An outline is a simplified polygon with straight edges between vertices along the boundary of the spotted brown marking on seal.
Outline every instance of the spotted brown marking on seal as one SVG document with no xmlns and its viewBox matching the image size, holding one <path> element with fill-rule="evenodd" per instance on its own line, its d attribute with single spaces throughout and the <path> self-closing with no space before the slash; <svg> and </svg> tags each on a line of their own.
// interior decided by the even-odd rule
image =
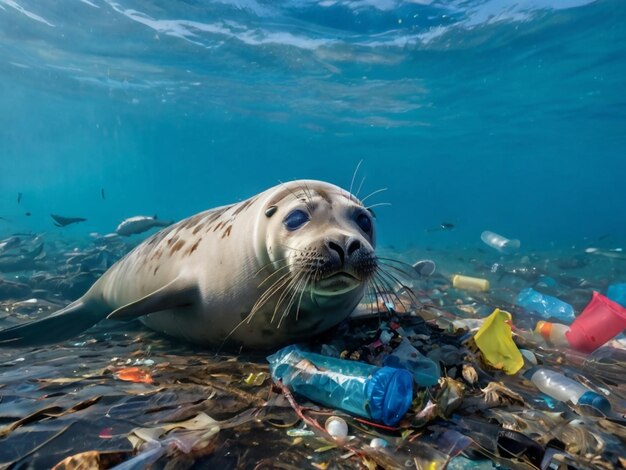
<svg viewBox="0 0 626 470">
<path fill-rule="evenodd" d="M 250 207 L 257 200 L 258 196 L 255 196 L 251 198 L 241 203 L 240 203 L 239 207 L 236 208 L 233 213 L 233 218 L 235 217 L 242 212 Z"/>
<path fill-rule="evenodd" d="M 159 265 L 158 265 L 154 268 L 153 275 L 154 276 L 156 276 L 156 274 L 159 268 Z"/>
<path fill-rule="evenodd" d="M 170 246 L 176 242 L 178 241 L 179 237 L 178 235 L 174 235 L 174 236 L 170 238 L 167 242 L 167 245 Z"/>
<path fill-rule="evenodd" d="M 187 256 L 191 254 L 196 250 L 202 239 L 201 236 L 186 252 L 186 254 Z"/>
<path fill-rule="evenodd" d="M 229 225 L 225 230 L 222 235 L 221 238 L 224 238 L 229 236 L 231 232 L 232 226 L 233 225 Z"/>
<path fill-rule="evenodd" d="M 176 252 L 182 248 L 186 243 L 184 240 L 180 240 L 177 242 L 171 247 L 170 254 L 172 254 Z"/>
<path fill-rule="evenodd" d="M 206 226 L 207 222 L 205 220 L 205 222 L 197 224 L 194 228 L 192 232 L 193 235 L 196 235 L 200 230 Z"/>
<path fill-rule="evenodd" d="M 221 226 L 225 224 L 225 222 L 224 221 L 220 221 L 213 229 L 213 232 L 216 232 Z"/>
</svg>

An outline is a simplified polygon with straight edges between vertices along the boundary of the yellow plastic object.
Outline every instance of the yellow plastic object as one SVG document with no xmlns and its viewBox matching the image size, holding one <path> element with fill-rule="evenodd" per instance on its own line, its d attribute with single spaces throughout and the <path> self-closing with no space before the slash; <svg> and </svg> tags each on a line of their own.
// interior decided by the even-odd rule
<svg viewBox="0 0 626 470">
<path fill-rule="evenodd" d="M 510 322 L 512 317 L 510 313 L 496 308 L 491 315 L 485 319 L 483 325 L 479 330 L 474 337 L 475 342 L 487 363 L 497 369 L 501 369 L 507 374 L 512 375 L 518 372 L 522 367 L 524 363 L 522 355 L 512 339 Z"/>
<path fill-rule="evenodd" d="M 461 289 L 475 290 L 480 291 L 485 291 L 489 290 L 489 281 L 485 279 L 467 276 L 456 274 L 452 278 L 453 287 Z"/>
</svg>

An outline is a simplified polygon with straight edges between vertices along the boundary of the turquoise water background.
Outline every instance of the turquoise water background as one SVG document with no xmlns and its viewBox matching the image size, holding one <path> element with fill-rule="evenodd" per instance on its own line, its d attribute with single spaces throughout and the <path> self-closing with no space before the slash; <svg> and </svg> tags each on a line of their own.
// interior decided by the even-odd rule
<svg viewBox="0 0 626 470">
<path fill-rule="evenodd" d="M 570 0 L 481 1 L 377 0 L 272 1 L 0 0 L 0 217 L 0 235 L 21 231 L 60 231 L 73 235 L 111 232 L 123 218 L 140 214 L 175 220 L 211 207 L 240 200 L 287 179 L 320 178 L 348 188 L 358 162 L 363 160 L 356 182 L 366 176 L 361 196 L 381 188 L 388 188 L 367 202 L 392 204 L 376 208 L 381 244 L 398 246 L 481 246 L 479 235 L 486 228 L 523 241 L 523 246 L 550 247 L 551 243 L 618 246 L 626 237 L 624 180 L 626 176 L 626 2 Z M 88 222 L 61 229 L 52 226 L 51 213 L 88 218 Z M 452 232 L 427 231 L 443 222 L 456 224 Z"/>
</svg>

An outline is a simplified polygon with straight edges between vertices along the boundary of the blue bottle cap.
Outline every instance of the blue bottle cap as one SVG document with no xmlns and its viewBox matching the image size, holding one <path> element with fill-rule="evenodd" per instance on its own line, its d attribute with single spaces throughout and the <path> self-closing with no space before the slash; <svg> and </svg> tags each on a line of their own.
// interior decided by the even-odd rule
<svg viewBox="0 0 626 470">
<path fill-rule="evenodd" d="M 591 406 L 602 412 L 606 414 L 611 411 L 611 406 L 608 400 L 604 397 L 592 391 L 587 391 L 580 397 L 577 404 L 580 405 L 586 405 Z"/>
<path fill-rule="evenodd" d="M 381 422 L 386 425 L 393 426 L 405 415 L 411 405 L 413 398 L 413 379 L 411 373 L 404 369 L 398 369 L 390 367 L 382 367 L 369 380 L 367 386 L 368 406 L 371 417 L 376 421 Z"/>
</svg>

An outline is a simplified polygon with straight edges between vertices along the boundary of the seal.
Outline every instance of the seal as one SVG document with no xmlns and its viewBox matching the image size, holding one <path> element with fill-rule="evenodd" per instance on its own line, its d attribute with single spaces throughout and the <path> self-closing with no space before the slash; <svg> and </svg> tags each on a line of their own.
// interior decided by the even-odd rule
<svg viewBox="0 0 626 470">
<path fill-rule="evenodd" d="M 158 232 L 139 245 L 105 272 L 83 296 L 63 309 L 45 318 L 0 331 L 0 341 L 6 345 L 30 345 L 57 342 L 72 337 L 105 318 L 124 320 L 138 318 L 148 327 L 174 337 L 208 346 L 220 346 L 228 342 L 252 348 L 268 348 L 305 339 L 331 328 L 347 318 L 360 302 L 377 269 L 375 250 L 376 233 L 373 214 L 351 193 L 326 182 L 311 180 L 300 180 L 278 185 L 239 203 L 209 210 L 185 219 Z"/>
</svg>

